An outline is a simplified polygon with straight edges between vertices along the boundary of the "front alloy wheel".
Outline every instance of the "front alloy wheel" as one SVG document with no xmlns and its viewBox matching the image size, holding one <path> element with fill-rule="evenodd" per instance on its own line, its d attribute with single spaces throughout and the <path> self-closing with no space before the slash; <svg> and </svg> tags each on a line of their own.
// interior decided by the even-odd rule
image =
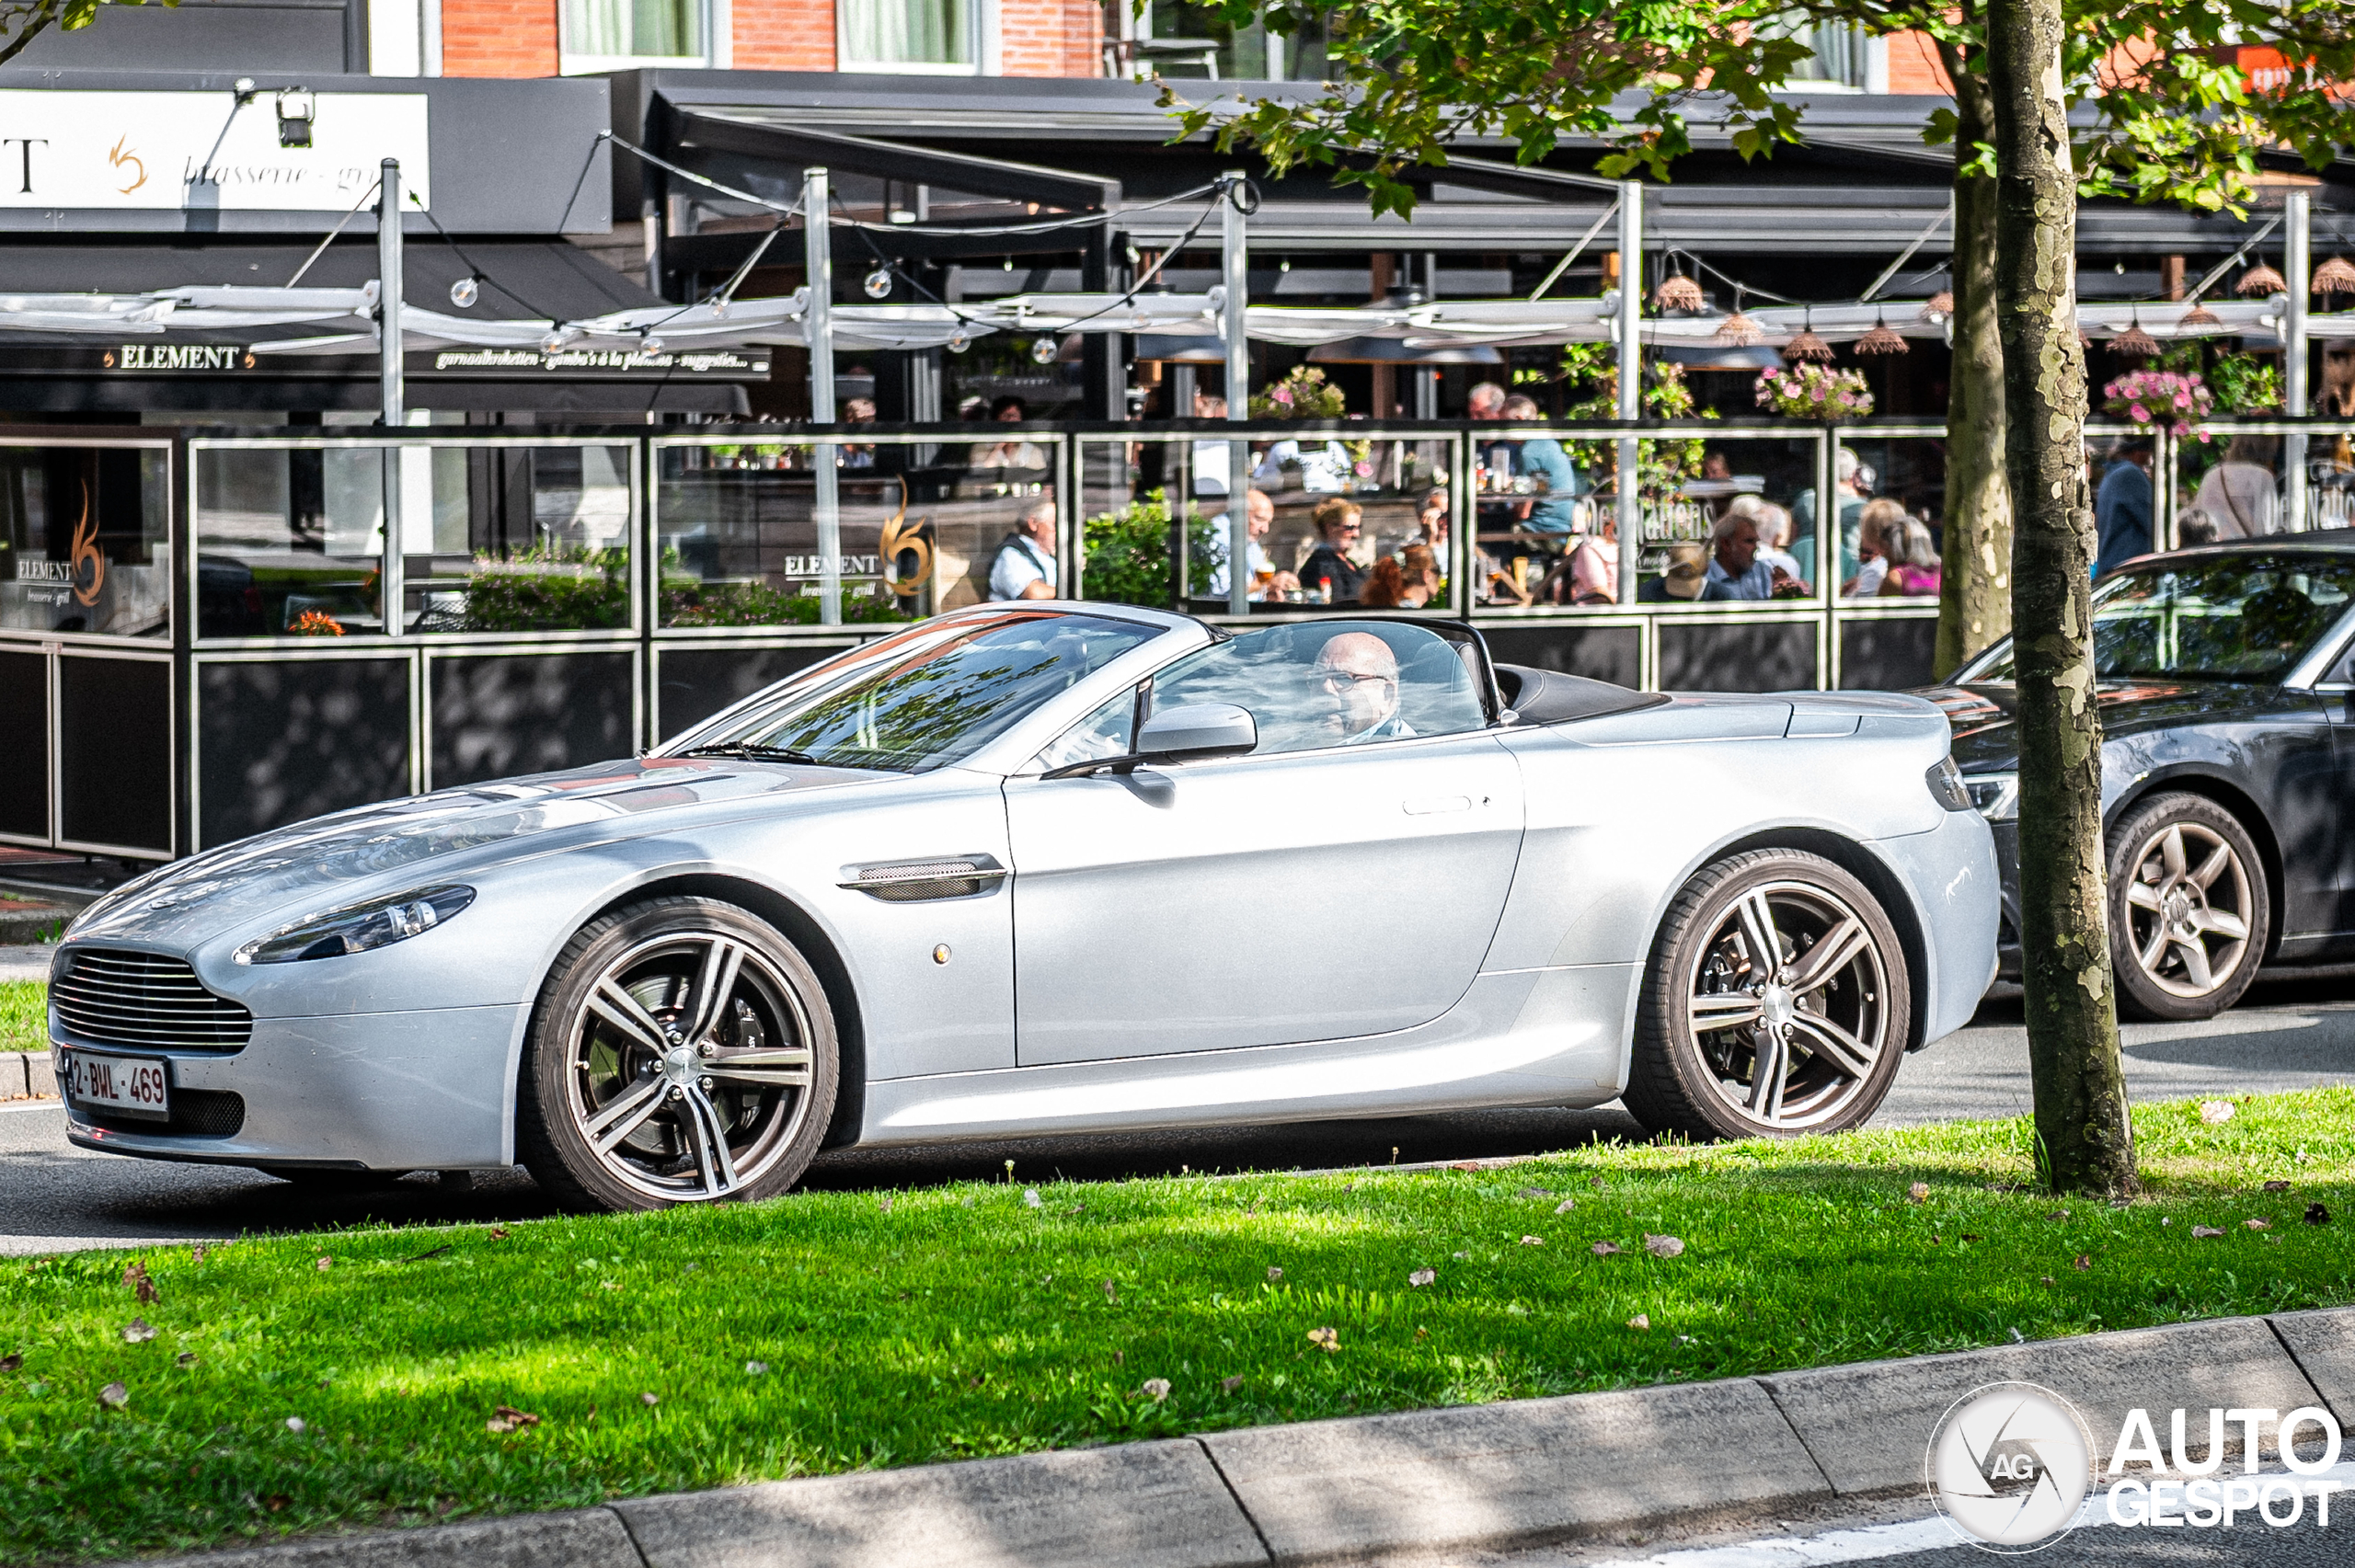
<svg viewBox="0 0 2355 1568">
<path fill-rule="evenodd" d="M 2264 865 L 2246 830 L 2229 812 L 2202 795 L 2164 795 L 2142 806 L 2113 831 L 2110 866 L 2110 937 L 2121 1005 L 2144 1018 L 2182 1020 L 2211 1018 L 2237 1001 L 2254 979 L 2266 946 L 2270 916 Z"/>
<path fill-rule="evenodd" d="M 1639 1004 L 1635 1058 L 1624 1103 L 1648 1128 L 1706 1139 L 1845 1130 L 1867 1120 L 1885 1096 L 1907 1042 L 1909 1002 L 1903 954 L 1880 906 L 1855 878 L 1826 859 L 1796 851 L 1761 851 L 1737 855 L 1702 871 L 1675 901 L 1656 941 Z"/>
<path fill-rule="evenodd" d="M 766 1196 L 786 1190 L 805 1170 L 832 1114 L 835 1087 L 835 1039 L 823 991 L 805 960 L 770 928 L 741 909 L 709 899 L 672 898 L 649 901 L 592 923 L 569 944 L 542 995 L 519 1111 L 519 1135 L 534 1177 L 573 1207 L 633 1208 Z"/>
</svg>

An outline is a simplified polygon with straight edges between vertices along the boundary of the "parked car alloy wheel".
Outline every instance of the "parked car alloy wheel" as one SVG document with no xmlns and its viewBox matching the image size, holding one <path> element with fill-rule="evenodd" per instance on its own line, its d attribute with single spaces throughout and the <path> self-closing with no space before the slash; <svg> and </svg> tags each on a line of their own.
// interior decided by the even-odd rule
<svg viewBox="0 0 2355 1568">
<path fill-rule="evenodd" d="M 2154 796 L 2112 830 L 2108 872 L 2110 942 L 2122 1009 L 2147 1019 L 2187 1020 L 2214 1017 L 2244 995 L 2262 961 L 2269 929 L 2269 898 L 2264 864 L 2247 832 L 2229 811 L 2206 796 L 2174 793 Z"/>
</svg>

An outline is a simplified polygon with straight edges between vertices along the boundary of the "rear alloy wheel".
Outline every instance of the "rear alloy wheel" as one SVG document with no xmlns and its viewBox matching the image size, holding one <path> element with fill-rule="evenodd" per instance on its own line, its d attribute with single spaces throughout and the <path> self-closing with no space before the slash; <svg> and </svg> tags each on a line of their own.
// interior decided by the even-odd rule
<svg viewBox="0 0 2355 1568">
<path fill-rule="evenodd" d="M 2213 1017 L 2236 1001 L 2253 981 L 2266 948 L 2269 926 L 2269 902 L 2263 862 L 2241 823 L 2217 803 L 2199 795 L 2169 794 L 2152 798 L 2113 830 L 2108 871 L 2110 944 L 2122 1011 L 2151 1020 L 2197 1020 Z"/>
<path fill-rule="evenodd" d="M 696 898 L 664 898 L 628 908 L 590 924 L 567 945 L 542 992 L 519 1096 L 519 1145 L 534 1178 L 568 1207 L 647 1210 L 681 1203 L 757 1199 L 787 1191 L 807 1168 L 833 1115 L 839 1059 L 831 1010 L 812 968 L 772 928 L 735 905 Z"/>
<path fill-rule="evenodd" d="M 1654 943 L 1639 999 L 1632 1071 L 1623 1102 L 1648 1129 L 1703 1139 L 1831 1132 L 1855 1127 L 1874 1114 L 1889 1090 L 1908 1039 L 1910 998 L 1903 952 L 1880 905 L 1855 877 L 1823 857 L 1795 851 L 1759 851 L 1735 855 L 1705 869 L 1677 897 Z"/>
</svg>

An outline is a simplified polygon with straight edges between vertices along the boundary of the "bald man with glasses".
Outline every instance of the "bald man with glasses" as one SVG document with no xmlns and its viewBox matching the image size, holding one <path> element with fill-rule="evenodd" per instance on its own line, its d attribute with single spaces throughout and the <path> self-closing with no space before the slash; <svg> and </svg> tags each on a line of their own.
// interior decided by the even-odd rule
<svg viewBox="0 0 2355 1568">
<path fill-rule="evenodd" d="M 1362 631 L 1336 635 L 1322 647 L 1311 670 L 1313 687 L 1331 706 L 1324 720 L 1334 743 L 1348 745 L 1415 735 L 1400 715 L 1399 670 L 1396 655 L 1382 638 Z"/>
</svg>

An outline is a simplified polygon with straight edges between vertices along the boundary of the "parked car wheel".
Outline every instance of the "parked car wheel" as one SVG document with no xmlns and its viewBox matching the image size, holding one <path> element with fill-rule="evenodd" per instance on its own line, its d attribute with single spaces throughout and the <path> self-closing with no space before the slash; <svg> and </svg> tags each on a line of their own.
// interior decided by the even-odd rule
<svg viewBox="0 0 2355 1568">
<path fill-rule="evenodd" d="M 2203 795 L 2172 793 L 2158 795 L 2139 807 L 2110 833 L 2109 933 L 2121 1010 L 2149 1020 L 2193 1020 L 2211 1018 L 2239 1000 L 2254 979 L 2266 950 L 2269 929 L 2269 897 L 2263 861 L 2248 833 L 2228 810 Z"/>
<path fill-rule="evenodd" d="M 823 990 L 810 966 L 775 930 L 741 908 L 708 898 L 669 897 L 632 905 L 590 923 L 562 951 L 540 993 L 519 1083 L 518 1149 L 535 1179 L 561 1203 L 575 1208 L 653 1209 L 681 1203 L 756 1199 L 786 1192 L 808 1168 L 832 1116 L 840 1069 L 835 1027 Z"/>
<path fill-rule="evenodd" d="M 1705 1139 L 1843 1131 L 1867 1120 L 1885 1097 L 1905 1048 L 1910 1023 L 1910 989 L 1903 951 L 1883 910 L 1861 882 L 1828 859 L 1797 851 L 1771 850 L 1736 854 L 1705 868 L 1676 897 L 1655 939 L 1641 988 L 1626 1106 L 1648 1129 Z"/>
</svg>

